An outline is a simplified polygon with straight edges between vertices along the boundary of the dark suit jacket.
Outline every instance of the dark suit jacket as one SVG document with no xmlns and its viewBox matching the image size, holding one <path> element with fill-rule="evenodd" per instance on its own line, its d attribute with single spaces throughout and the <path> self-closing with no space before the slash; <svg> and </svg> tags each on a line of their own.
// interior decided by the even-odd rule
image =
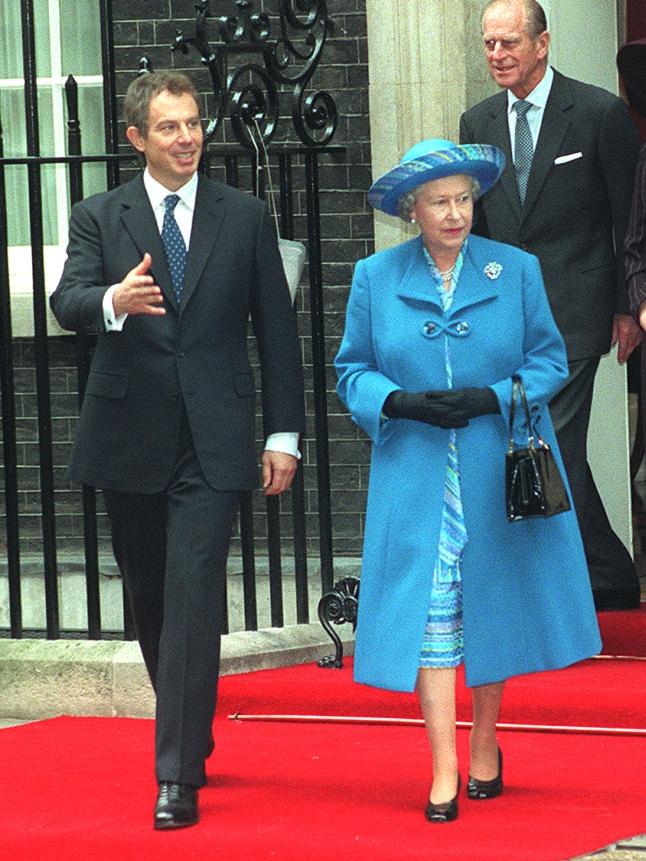
<svg viewBox="0 0 646 861">
<path fill-rule="evenodd" d="M 304 425 L 302 370 L 295 321 L 273 228 L 265 205 L 257 199 L 225 185 L 199 178 L 181 307 L 177 308 L 156 222 L 140 176 L 115 190 L 88 198 L 73 207 L 67 260 L 60 283 L 51 298 L 51 308 L 63 328 L 99 336 L 82 407 L 70 468 L 71 478 L 96 487 L 129 492 L 158 492 L 168 484 L 175 463 L 183 402 L 188 417 L 196 451 L 207 481 L 217 490 L 251 489 L 259 484 L 255 439 L 254 377 L 247 352 L 247 325 L 251 315 L 261 360 L 264 432 L 301 431 Z M 152 256 L 152 274 L 164 293 L 165 316 L 134 315 L 127 318 L 122 332 L 105 332 L 101 302 L 108 286 L 119 282 L 149 251 Z"/>
<path fill-rule="evenodd" d="M 646 144 L 641 150 L 636 173 L 636 178 L 630 219 L 625 244 L 627 283 L 631 313 L 638 319 L 640 305 L 646 301 Z M 646 351 L 642 351 L 643 356 Z"/>
<path fill-rule="evenodd" d="M 467 110 L 460 119 L 460 141 L 498 145 L 504 152 L 508 161 L 500 181 L 481 200 L 482 217 L 475 230 L 492 239 L 517 245 L 539 257 L 553 314 L 566 343 L 569 361 L 600 355 L 609 349 L 613 313 L 628 313 L 622 250 L 627 226 L 635 166 L 639 150 L 638 135 L 622 101 L 605 90 L 565 77 L 556 71 L 536 147 L 524 205 L 521 210 L 511 155 L 507 115 L 507 94 L 505 90 Z M 557 158 L 577 154 L 581 156 L 555 164 Z"/>
</svg>

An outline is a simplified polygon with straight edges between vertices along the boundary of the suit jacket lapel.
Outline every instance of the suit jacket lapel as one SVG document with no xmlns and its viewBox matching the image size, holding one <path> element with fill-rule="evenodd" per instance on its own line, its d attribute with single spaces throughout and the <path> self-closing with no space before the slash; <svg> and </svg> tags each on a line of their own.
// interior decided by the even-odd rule
<svg viewBox="0 0 646 861">
<path fill-rule="evenodd" d="M 225 212 L 222 196 L 215 185 L 210 183 L 200 176 L 198 180 L 198 185 L 195 204 L 181 304 L 181 309 L 185 308 L 202 274 L 207 261 L 216 242 Z"/>
<path fill-rule="evenodd" d="M 563 140 L 571 124 L 569 112 L 574 105 L 566 80 L 555 70 L 553 83 L 547 102 L 534 155 L 522 214 L 522 219 L 526 218 L 536 201 L 558 154 Z"/>
<path fill-rule="evenodd" d="M 168 301 L 177 310 L 175 298 L 157 223 L 141 176 L 130 184 L 129 193 L 123 199 L 121 216 L 122 222 L 142 256 L 147 252 L 151 254 L 152 260 L 151 273 Z"/>
<path fill-rule="evenodd" d="M 520 219 L 521 213 L 520 202 L 512 158 L 507 111 L 508 100 L 506 90 L 496 96 L 495 102 L 490 111 L 490 120 L 486 139 L 489 144 L 497 146 L 505 153 L 506 167 L 499 181 L 500 188 L 506 194 L 516 219 Z"/>
</svg>

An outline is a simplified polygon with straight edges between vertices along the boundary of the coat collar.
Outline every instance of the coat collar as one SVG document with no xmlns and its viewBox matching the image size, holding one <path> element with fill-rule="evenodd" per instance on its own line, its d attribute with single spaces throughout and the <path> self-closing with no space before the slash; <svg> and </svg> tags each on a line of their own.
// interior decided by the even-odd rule
<svg viewBox="0 0 646 861">
<path fill-rule="evenodd" d="M 464 309 L 495 298 L 500 294 L 499 280 L 487 277 L 485 269 L 489 263 L 495 262 L 483 253 L 480 238 L 472 235 L 469 240 L 452 305 L 449 314 L 449 318 Z M 441 314 L 442 308 L 423 250 L 423 240 L 420 236 L 410 242 L 410 260 L 396 294 L 405 301 L 435 306 Z"/>
<path fill-rule="evenodd" d="M 142 179 L 140 175 L 126 187 L 122 200 L 121 220 L 142 256 L 146 251 L 151 254 L 153 261 L 152 272 L 164 295 L 172 307 L 178 310 L 158 228 Z M 197 191 L 180 313 L 184 310 L 200 278 L 218 235 L 224 216 L 224 206 L 218 186 L 199 176 Z"/>
</svg>

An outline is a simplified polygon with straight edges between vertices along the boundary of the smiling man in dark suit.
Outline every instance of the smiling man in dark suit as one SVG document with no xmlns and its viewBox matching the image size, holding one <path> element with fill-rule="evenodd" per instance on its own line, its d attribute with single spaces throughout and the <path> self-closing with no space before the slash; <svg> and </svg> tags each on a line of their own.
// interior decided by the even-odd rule
<svg viewBox="0 0 646 861">
<path fill-rule="evenodd" d="M 289 487 L 297 466 L 299 433 L 304 425 L 302 370 L 295 321 L 274 231 L 265 205 L 256 198 L 197 174 L 203 143 L 198 97 L 190 80 L 178 73 L 155 73 L 139 77 L 130 85 L 124 104 L 128 140 L 147 162 L 145 172 L 130 183 L 77 204 L 72 211 L 68 256 L 60 283 L 51 298 L 51 307 L 63 328 L 97 336 L 97 344 L 86 388 L 70 468 L 72 479 L 104 490 L 112 531 L 114 551 L 128 590 L 140 646 L 156 695 L 156 774 L 159 786 L 153 827 L 163 829 L 193 825 L 198 819 L 197 789 L 205 783 L 205 760 L 213 749 L 211 726 L 215 708 L 227 556 L 233 520 L 241 492 L 258 486 L 254 423 L 254 379 L 247 352 L 247 324 L 251 316 L 260 354 L 264 427 L 267 437 L 262 460 L 262 484 L 265 494 L 279 494 Z"/>
<path fill-rule="evenodd" d="M 641 339 L 640 330 L 628 312 L 622 249 L 628 220 L 634 172 L 639 149 L 638 135 L 622 101 L 607 91 L 560 75 L 548 65 L 549 34 L 543 8 L 534 0 L 493 0 L 484 9 L 482 24 L 485 54 L 493 80 L 506 91 L 480 102 L 461 116 L 460 141 L 492 144 L 504 149 L 508 163 L 499 183 L 482 200 L 476 232 L 518 246 L 539 256 L 551 308 L 567 346 L 570 375 L 567 384 L 549 404 L 579 517 L 597 609 L 619 609 L 638 606 L 639 584 L 630 555 L 610 526 L 587 461 L 587 436 L 595 375 L 601 355 L 617 342 L 619 363 L 624 363 Z"/>
</svg>

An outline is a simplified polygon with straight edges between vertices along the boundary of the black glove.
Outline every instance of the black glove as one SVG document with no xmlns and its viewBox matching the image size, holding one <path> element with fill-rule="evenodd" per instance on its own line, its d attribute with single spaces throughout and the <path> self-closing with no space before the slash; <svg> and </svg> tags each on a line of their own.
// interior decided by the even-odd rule
<svg viewBox="0 0 646 861">
<path fill-rule="evenodd" d="M 397 390 L 391 393 L 387 398 L 382 409 L 385 415 L 391 418 L 403 418 L 415 420 L 443 428 L 454 428 L 467 427 L 469 419 L 480 415 L 499 412 L 499 404 L 493 391 L 487 387 L 467 389 L 413 393 Z"/>
<path fill-rule="evenodd" d="M 455 424 L 447 424 L 444 417 L 446 410 L 431 401 L 425 392 L 412 393 L 401 390 L 397 390 L 389 394 L 382 408 L 383 413 L 390 418 L 402 418 L 419 421 L 428 424 L 445 428 L 454 427 L 464 427 L 469 423 L 465 420 Z"/>
<path fill-rule="evenodd" d="M 430 391 L 425 393 L 429 403 L 450 427 L 458 427 L 463 426 L 471 419 L 482 415 L 500 413 L 500 408 L 498 400 L 493 390 L 487 386 L 478 388 L 467 388 L 455 390 L 439 391 Z"/>
</svg>

